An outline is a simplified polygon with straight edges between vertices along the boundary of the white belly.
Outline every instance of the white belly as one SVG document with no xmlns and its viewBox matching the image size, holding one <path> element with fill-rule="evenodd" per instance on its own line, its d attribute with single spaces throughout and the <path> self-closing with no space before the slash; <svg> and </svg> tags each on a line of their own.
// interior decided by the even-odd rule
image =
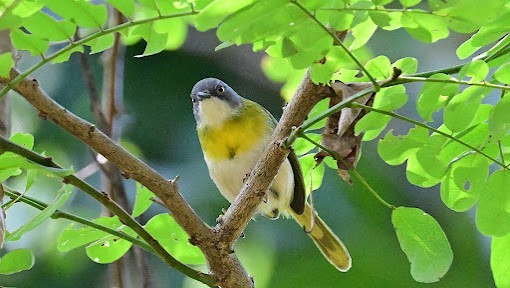
<svg viewBox="0 0 510 288">
<path fill-rule="evenodd" d="M 252 170 L 261 155 L 265 145 L 266 141 L 260 141 L 262 142 L 249 152 L 236 155 L 233 159 L 221 160 L 213 160 L 204 157 L 208 167 L 210 175 L 223 196 L 230 202 L 233 202 L 235 198 L 239 193 Z M 259 207 L 259 212 L 265 214 L 271 218 L 277 218 L 280 212 L 286 215 L 292 198 L 294 187 L 294 181 L 292 169 L 289 160 L 285 159 L 276 176 L 266 197 Z"/>
</svg>

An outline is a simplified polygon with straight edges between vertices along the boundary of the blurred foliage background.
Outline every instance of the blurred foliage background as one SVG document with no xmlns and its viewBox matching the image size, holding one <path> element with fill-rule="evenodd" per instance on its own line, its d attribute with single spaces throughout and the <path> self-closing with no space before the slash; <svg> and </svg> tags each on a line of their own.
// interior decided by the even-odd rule
<svg viewBox="0 0 510 288">
<path fill-rule="evenodd" d="M 450 270 L 441 281 L 431 284 L 416 283 L 409 274 L 409 263 L 400 248 L 390 219 L 391 211 L 382 205 L 355 181 L 353 185 L 347 185 L 332 171 L 328 169 L 323 185 L 314 195 L 315 206 L 321 216 L 342 239 L 353 257 L 353 268 L 347 273 L 340 273 L 328 264 L 299 226 L 289 219 L 273 221 L 260 217 L 250 223 L 245 232 L 246 237 L 239 240 L 236 251 L 259 287 L 494 287 L 489 265 L 489 241 L 477 232 L 472 213 L 454 213 L 441 202 L 437 188 L 421 189 L 407 183 L 404 167 L 390 167 L 380 160 L 375 150 L 375 142 L 364 143 L 359 170 L 376 190 L 392 204 L 422 208 L 439 221 L 450 241 L 454 254 L 454 261 Z M 213 32 L 199 33 L 190 28 L 188 37 L 183 47 L 176 51 L 165 52 L 149 57 L 133 58 L 144 51 L 144 43 L 128 47 L 125 62 L 125 105 L 123 113 L 123 142 L 136 149 L 141 157 L 169 179 L 180 175 L 180 191 L 206 222 L 213 225 L 222 208 L 228 207 L 228 202 L 222 198 L 208 175 L 196 134 L 189 94 L 194 83 L 205 77 L 216 77 L 225 81 L 243 96 L 259 102 L 279 118 L 284 104 L 279 92 L 280 85 L 267 79 L 260 68 L 260 62 L 265 54 L 252 52 L 249 46 L 232 47 L 215 52 L 213 48 L 220 44 Z M 63 220 L 52 220 L 26 235 L 15 247 L 31 245 L 37 254 L 35 266 L 30 270 L 10 276 L 0 276 L 0 286 L 49 288 L 68 287 L 108 287 L 108 267 L 90 262 L 82 248 L 64 254 L 56 251 L 56 238 L 68 222 Z M 58 163 L 80 169 L 93 161 L 85 146 L 52 124 L 39 118 L 36 112 L 18 96 L 12 98 L 14 133 L 23 132 L 34 133 L 36 141 L 35 150 L 52 156 Z M 378 29 L 369 46 L 372 55 L 386 54 L 392 61 L 407 56 L 418 58 L 422 70 L 438 68 L 457 63 L 454 51 L 466 38 L 453 34 L 450 38 L 426 45 L 413 40 L 403 31 L 384 32 Z M 92 121 L 89 103 L 76 55 L 68 63 L 46 66 L 34 75 L 47 93 L 71 111 Z M 202 287 L 165 266 L 163 262 L 151 256 L 150 263 L 154 287 Z M 73 199 L 66 204 L 65 209 L 87 217 L 97 217 L 101 208 L 83 193 L 75 192 Z M 42 177 L 28 194 L 41 199 L 52 199 L 58 185 Z M 11 230 L 37 212 L 18 203 L 18 209 L 10 209 L 8 225 Z M 91 61 L 98 81 L 102 78 L 100 57 L 91 57 Z M 400 112 L 409 116 L 416 114 L 413 98 Z M 410 127 L 393 120 L 389 127 L 404 132 Z M 130 196 L 134 196 L 134 182 L 126 180 Z M 163 209 L 154 205 L 148 214 L 163 213 Z M 18 63 L 22 69 L 30 64 L 27 56 Z M 420 86 L 409 85 L 410 96 Z M 90 178 L 91 183 L 99 185 L 99 176 Z M 9 242 L 7 248 L 15 248 Z"/>
</svg>

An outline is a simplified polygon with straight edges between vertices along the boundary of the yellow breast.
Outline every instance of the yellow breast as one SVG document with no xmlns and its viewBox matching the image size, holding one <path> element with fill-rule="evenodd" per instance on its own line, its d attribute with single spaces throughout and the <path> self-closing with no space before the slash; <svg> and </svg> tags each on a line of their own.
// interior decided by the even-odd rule
<svg viewBox="0 0 510 288">
<path fill-rule="evenodd" d="M 198 129 L 198 133 L 201 145 L 205 156 L 209 158 L 218 160 L 223 159 L 233 159 L 238 155 L 250 150 L 262 140 L 267 138 L 271 133 L 274 127 L 271 119 L 264 109 L 257 104 L 249 100 L 243 99 L 244 103 L 238 112 L 225 120 L 221 125 L 211 126 L 204 125 Z"/>
</svg>

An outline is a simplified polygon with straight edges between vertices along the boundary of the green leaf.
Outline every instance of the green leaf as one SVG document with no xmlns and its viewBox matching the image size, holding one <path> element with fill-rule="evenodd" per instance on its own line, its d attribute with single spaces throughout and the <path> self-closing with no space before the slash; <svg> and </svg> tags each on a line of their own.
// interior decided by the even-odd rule
<svg viewBox="0 0 510 288">
<path fill-rule="evenodd" d="M 495 79 L 504 84 L 510 84 L 510 63 L 506 63 L 500 67 L 495 71 L 493 75 L 494 79 Z"/>
<path fill-rule="evenodd" d="M 406 174 L 408 181 L 413 184 L 420 187 L 431 187 L 440 182 L 446 172 L 447 166 L 442 157 L 439 157 L 439 152 L 446 141 L 446 138 L 440 135 L 431 135 L 428 140 L 415 154 L 411 154 L 407 161 Z"/>
<path fill-rule="evenodd" d="M 510 210 L 507 208 L 510 207 L 510 195 L 507 188 L 510 187 L 510 171 L 506 170 L 498 170 L 490 175 L 486 186 L 479 199 L 476 212 L 476 223 L 479 231 L 485 235 L 496 236 L 503 236 L 510 233 Z"/>
<path fill-rule="evenodd" d="M 508 277 L 510 274 L 510 234 L 503 237 L 493 237 L 491 243 L 491 253 L 490 264 L 494 279 L 497 287 L 510 287 L 510 277 Z"/>
<path fill-rule="evenodd" d="M 9 77 L 10 72 L 11 70 L 14 66 L 14 61 L 13 57 L 12 52 L 7 52 L 0 55 L 0 77 Z"/>
<path fill-rule="evenodd" d="M 385 115 L 375 112 L 370 112 L 362 117 L 355 125 L 355 135 L 360 135 L 358 134 L 364 133 L 363 137 L 363 141 L 370 141 L 374 139 L 384 130 L 391 119 L 391 116 Z"/>
<path fill-rule="evenodd" d="M 147 43 L 146 47 L 142 55 L 137 55 L 134 57 L 142 57 L 151 55 L 156 54 L 164 50 L 167 42 L 168 35 L 166 34 L 156 32 L 154 28 L 154 23 L 145 23 L 147 24 L 142 24 L 135 27 L 131 33 L 133 35 L 138 35 L 142 37 Z"/>
<path fill-rule="evenodd" d="M 35 261 L 33 253 L 30 249 L 17 249 L 9 252 L 4 255 L 0 260 L 0 274 L 4 275 L 8 275 L 27 270 L 31 269 L 33 266 Z"/>
<path fill-rule="evenodd" d="M 114 34 L 110 33 L 96 38 L 84 44 L 90 46 L 91 49 L 90 54 L 95 54 L 106 50 L 112 47 L 114 43 Z M 84 51 L 79 51 L 82 52 Z"/>
<path fill-rule="evenodd" d="M 92 227 L 84 227 L 76 228 L 76 223 L 71 223 L 62 231 L 58 239 L 57 244 L 57 249 L 61 252 L 67 252 L 81 246 L 101 239 L 110 235 L 109 233 L 102 231 Z M 101 217 L 92 221 L 96 223 L 112 229 L 116 230 L 120 229 L 123 225 L 119 220 L 117 216 L 112 217 Z"/>
<path fill-rule="evenodd" d="M 326 98 L 318 102 L 312 109 L 308 116 L 309 119 L 312 119 L 316 117 L 322 113 L 327 109 L 328 109 L 329 103 L 329 99 Z M 325 126 L 326 120 L 327 119 L 323 119 L 314 124 L 307 129 L 309 131 L 319 129 Z"/>
<path fill-rule="evenodd" d="M 489 66 L 482 60 L 475 60 L 471 62 L 470 62 L 463 66 L 459 72 L 459 79 L 461 79 L 465 77 L 465 76 L 472 77 L 470 81 L 474 82 L 478 82 L 484 80 L 487 76 L 489 72 Z"/>
<path fill-rule="evenodd" d="M 51 217 L 56 210 L 63 206 L 72 194 L 72 186 L 70 185 L 64 184 L 62 188 L 59 191 L 57 196 L 54 201 L 43 210 L 39 214 L 19 228 L 15 231 L 11 233 L 6 237 L 6 241 L 16 241 L 20 239 L 26 233 L 36 228 L 42 224 L 46 220 Z"/>
<path fill-rule="evenodd" d="M 392 222 L 396 232 L 398 240 L 403 251 L 406 255 L 411 264 L 411 275 L 417 282 L 428 283 L 437 282 L 440 278 L 444 276 L 449 269 L 453 260 L 453 253 L 447 238 L 437 221 L 431 216 L 418 208 L 398 207 L 392 211 Z"/>
<path fill-rule="evenodd" d="M 163 246 L 166 251 L 179 261 L 188 264 L 196 265 L 205 263 L 205 258 L 202 252 L 195 246 L 191 245 L 188 241 L 189 237 L 185 231 L 181 228 L 169 214 L 165 213 L 154 216 L 148 221 L 145 227 L 148 232 Z"/>
<path fill-rule="evenodd" d="M 369 15 L 373 22 L 382 29 L 390 31 L 398 29 L 402 27 L 401 23 L 401 19 L 402 13 L 390 13 L 386 11 L 382 10 L 378 11 L 371 11 L 370 10 Z"/>
<path fill-rule="evenodd" d="M 167 39 L 163 49 L 168 50 L 175 50 L 181 47 L 186 39 L 187 33 L 187 24 L 180 18 L 175 18 L 171 19 L 167 19 L 154 22 L 154 31 L 163 35 L 167 34 Z"/>
<path fill-rule="evenodd" d="M 423 86 L 419 94 L 417 102 L 417 109 L 421 117 L 426 121 L 432 121 L 432 113 L 438 110 L 445 105 L 446 101 L 458 93 L 459 85 L 455 83 L 431 82 L 426 82 Z M 443 74 L 435 74 L 428 78 L 430 79 L 449 80 L 453 78 L 449 75 Z"/>
<path fill-rule="evenodd" d="M 29 51 L 33 56 L 38 56 L 43 55 L 48 48 L 49 44 L 48 40 L 42 39 L 32 34 L 27 34 L 18 29 L 11 31 L 10 35 L 13 45 L 16 49 Z"/>
<path fill-rule="evenodd" d="M 444 112 L 444 123 L 448 129 L 454 132 L 459 132 L 465 129 L 472 121 L 475 114 L 479 109 L 482 99 L 493 89 L 489 88 L 476 86 L 470 86 L 465 89 L 459 94 L 453 97 L 446 106 Z"/>
<path fill-rule="evenodd" d="M 65 19 L 71 20 L 81 27 L 94 28 L 101 27 L 106 24 L 107 16 L 107 10 L 104 4 L 95 5 L 90 2 L 86 1 L 72 1 L 50 0 L 42 0 L 46 5 L 50 9 L 57 14 L 61 16 Z"/>
<path fill-rule="evenodd" d="M 132 247 L 132 243 L 113 235 L 109 235 L 91 244 L 86 247 L 86 253 L 89 258 L 93 261 L 97 263 L 104 264 L 111 263 L 117 260 L 123 256 Z"/>
<path fill-rule="evenodd" d="M 401 2 L 402 6 L 407 7 L 411 7 L 417 5 L 422 1 L 420 0 L 400 0 L 400 4 Z"/>
<path fill-rule="evenodd" d="M 436 15 L 423 13 L 403 13 L 401 20 L 402 25 L 409 34 L 414 38 L 421 41 L 431 43 L 448 37 L 449 33 L 446 21 L 441 17 Z M 414 11 L 424 11 L 418 9 Z"/>
<path fill-rule="evenodd" d="M 417 70 L 418 60 L 412 57 L 406 57 L 396 61 L 392 66 L 398 68 L 402 71 L 402 74 L 412 74 L 416 72 Z"/>
<path fill-rule="evenodd" d="M 136 183 L 136 197 L 133 209 L 132 215 L 133 217 L 137 217 L 144 213 L 150 206 L 154 202 L 150 199 L 155 197 L 153 193 L 147 188 L 138 183 Z"/>
<path fill-rule="evenodd" d="M 200 13 L 193 21 L 197 30 L 201 31 L 205 31 L 218 26 L 225 18 L 234 13 L 250 5 L 256 1 L 252 0 L 240 0 L 236 1 L 224 0 L 218 0 L 212 2 L 203 9 L 202 9 Z"/>
<path fill-rule="evenodd" d="M 84 51 L 84 49 L 82 45 L 79 45 L 63 53 L 52 60 L 51 63 L 54 64 L 60 63 L 67 62 L 71 56 L 73 52 L 83 53 Z"/>
<path fill-rule="evenodd" d="M 412 155 L 416 153 L 428 139 L 429 134 L 427 129 L 420 127 L 415 127 L 410 129 L 407 135 L 393 136 L 393 130 L 388 131 L 384 137 L 379 140 L 377 149 L 380 156 L 388 165 L 399 165 L 403 163 Z"/>
<path fill-rule="evenodd" d="M 294 151 L 297 155 L 302 155 L 307 153 L 316 147 L 316 146 L 309 141 L 303 138 L 297 138 L 295 142 L 293 143 L 292 147 Z M 311 139 L 318 143 L 320 143 L 321 139 L 321 135 L 320 134 L 312 133 L 306 133 L 306 136 Z"/>
<path fill-rule="evenodd" d="M 312 191 L 317 190 L 322 184 L 325 168 L 323 163 L 317 166 L 314 158 L 314 154 L 308 154 L 299 158 L 299 162 L 302 170 L 304 179 L 304 183 L 307 194 L 311 193 L 310 188 L 312 188 Z"/>
<path fill-rule="evenodd" d="M 392 72 L 392 69 L 390 60 L 386 56 L 382 55 L 372 59 L 366 63 L 365 68 L 372 76 L 373 77 L 378 80 L 383 80 L 387 79 L 391 76 Z"/>
<path fill-rule="evenodd" d="M 351 51 L 354 50 L 358 49 L 365 45 L 371 38 L 377 29 L 378 26 L 373 22 L 371 18 L 367 18 L 366 20 L 358 24 L 352 28 L 351 33 L 354 37 L 354 41 L 352 43 L 349 48 Z"/>
<path fill-rule="evenodd" d="M 29 30 L 33 34 L 37 35 L 39 38 L 51 41 L 60 41 L 72 39 L 75 33 L 76 29 L 76 25 L 64 19 L 59 21 L 43 12 L 40 11 L 23 20 L 23 27 Z"/>
<path fill-rule="evenodd" d="M 407 94 L 406 94 L 404 85 L 396 85 L 380 89 L 380 91 L 375 95 L 373 107 L 376 108 L 387 111 L 396 110 L 402 107 L 407 102 L 408 98 Z"/>
<path fill-rule="evenodd" d="M 116 9 L 120 11 L 123 14 L 128 17 L 130 17 L 134 14 L 135 5 L 133 0 L 105 0 Z"/>
<path fill-rule="evenodd" d="M 451 164 L 451 166 L 442 180 L 440 188 L 441 198 L 446 205 L 451 209 L 458 212 L 463 212 L 469 209 L 475 204 L 479 197 L 481 191 L 485 189 L 489 170 L 489 164 L 486 158 L 479 154 L 470 154 Z"/>
<path fill-rule="evenodd" d="M 474 44 L 471 37 L 463 43 L 457 48 L 456 53 L 459 58 L 460 59 L 464 59 L 468 57 L 477 51 L 482 47 L 480 46 L 474 45 Z"/>
<path fill-rule="evenodd" d="M 505 96 L 494 106 L 490 112 L 488 119 L 488 123 L 489 129 L 491 133 L 493 141 L 499 140 L 500 139 L 507 134 L 510 128 L 510 97 Z"/>
<path fill-rule="evenodd" d="M 349 12 L 338 11 L 334 11 L 330 16 L 329 21 L 330 26 L 336 30 L 337 31 L 342 31 L 350 29 L 354 19 L 354 14 Z"/>
</svg>

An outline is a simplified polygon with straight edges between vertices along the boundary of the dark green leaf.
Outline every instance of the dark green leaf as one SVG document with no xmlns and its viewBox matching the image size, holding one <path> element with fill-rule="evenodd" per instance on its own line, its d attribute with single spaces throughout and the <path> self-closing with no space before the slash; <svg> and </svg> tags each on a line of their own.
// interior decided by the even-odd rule
<svg viewBox="0 0 510 288">
<path fill-rule="evenodd" d="M 496 236 L 503 236 L 510 233 L 510 211 L 507 209 L 510 204 L 510 193 L 508 193 L 508 187 L 510 187 L 510 171 L 506 170 L 498 170 L 490 175 L 486 186 L 481 193 L 477 207 L 476 214 L 476 223 L 479 231 L 485 235 Z"/>
<path fill-rule="evenodd" d="M 205 258 L 201 251 L 195 246 L 191 245 L 188 241 L 189 237 L 185 231 L 181 228 L 169 214 L 165 213 L 154 216 L 148 221 L 145 227 L 148 232 L 175 258 L 183 263 L 196 265 L 205 263 Z"/>
<path fill-rule="evenodd" d="M 437 221 L 433 217 L 417 208 L 400 207 L 393 210 L 392 215 L 392 222 L 396 232 L 402 250 L 406 255 L 411 264 L 411 275 L 417 282 L 428 283 L 437 282 L 440 278 L 444 276 L 449 269 L 453 260 L 453 253 L 447 238 Z"/>
<path fill-rule="evenodd" d="M 0 260 L 0 274 L 4 275 L 8 275 L 27 270 L 31 269 L 33 266 L 35 261 L 33 253 L 30 249 L 17 249 L 9 252 L 4 255 Z"/>
</svg>

